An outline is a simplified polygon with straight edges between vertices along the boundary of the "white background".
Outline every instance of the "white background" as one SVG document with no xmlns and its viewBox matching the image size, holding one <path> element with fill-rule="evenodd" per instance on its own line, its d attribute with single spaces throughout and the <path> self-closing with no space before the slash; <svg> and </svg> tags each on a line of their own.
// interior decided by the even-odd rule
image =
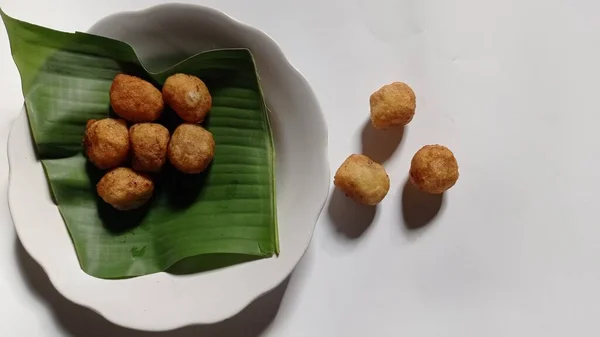
<svg viewBox="0 0 600 337">
<path fill-rule="evenodd" d="M 218 9 L 273 36 L 289 59 L 308 79 L 320 100 L 329 128 L 329 146 L 332 174 L 349 153 L 362 151 L 384 162 L 393 182 L 389 195 L 376 209 L 358 208 L 336 193 L 324 208 L 310 249 L 286 286 L 282 286 L 230 321 L 215 326 L 186 328 L 168 334 L 149 334 L 122 329 L 107 322 L 89 310 L 71 304 L 54 290 L 41 270 L 22 249 L 15 236 L 6 202 L 8 166 L 4 150 L 10 125 L 22 106 L 19 76 L 11 58 L 5 29 L 0 29 L 0 279 L 0 336 L 251 336 L 414 336 L 598 336 L 600 332 L 600 224 L 598 218 L 600 179 L 600 103 L 600 3 L 594 0 L 454 0 L 326 0 L 282 1 L 213 0 L 196 2 Z M 85 30 L 101 18 L 119 11 L 143 9 L 161 1 L 85 0 L 3 0 L 0 5 L 12 17 L 66 31 Z M 423 197 L 404 187 L 410 160 L 417 148 L 430 143 L 443 143 L 455 151 L 462 172 L 458 184 L 441 199 Z M 397 80 L 409 83 L 417 94 L 417 113 L 401 139 L 398 133 L 379 134 L 367 127 L 369 94 L 382 85 Z"/>
</svg>

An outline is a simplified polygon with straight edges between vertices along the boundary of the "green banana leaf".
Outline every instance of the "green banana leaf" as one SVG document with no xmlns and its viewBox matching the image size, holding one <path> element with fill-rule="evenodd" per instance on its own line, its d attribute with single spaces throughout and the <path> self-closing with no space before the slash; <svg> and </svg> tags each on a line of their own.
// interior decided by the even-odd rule
<svg viewBox="0 0 600 337">
<path fill-rule="evenodd" d="M 276 210 L 273 141 L 266 108 L 251 51 L 244 49 L 214 50 L 197 54 L 159 73 L 151 73 L 145 69 L 130 46 L 123 42 L 89 34 L 60 32 L 13 19 L 0 10 L 9 38 L 12 55 L 20 73 L 27 114 L 38 157 L 44 167 L 54 200 L 66 224 L 82 269 L 90 275 L 101 278 L 126 278 L 168 270 L 189 273 L 258 258 L 270 257 L 279 253 Z M 213 133 L 216 144 L 215 157 L 208 170 L 198 175 L 183 175 L 168 165 L 156 178 L 156 196 L 143 208 L 127 212 L 117 211 L 102 201 L 96 194 L 95 185 L 104 173 L 88 163 L 82 152 L 82 139 L 86 121 L 110 116 L 109 89 L 115 74 L 125 73 L 142 77 L 160 88 L 168 76 L 177 72 L 189 73 L 205 80 L 213 98 L 213 107 L 204 126 Z M 166 109 L 160 121 L 172 131 L 180 121 L 174 112 Z M 171 267 L 183 259 L 184 268 Z"/>
</svg>

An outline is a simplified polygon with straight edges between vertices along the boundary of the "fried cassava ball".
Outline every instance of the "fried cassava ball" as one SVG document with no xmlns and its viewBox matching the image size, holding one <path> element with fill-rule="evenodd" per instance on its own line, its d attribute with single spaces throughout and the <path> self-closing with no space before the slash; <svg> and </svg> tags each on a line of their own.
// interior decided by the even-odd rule
<svg viewBox="0 0 600 337">
<path fill-rule="evenodd" d="M 96 185 L 98 195 L 106 202 L 118 210 L 130 210 L 138 208 L 146 203 L 152 196 L 154 189 L 154 185 L 150 177 L 144 174 L 135 172 L 130 168 L 120 167 L 107 172 Z"/>
<path fill-rule="evenodd" d="M 396 126 L 403 126 L 409 123 L 412 119 L 415 113 L 416 105 L 416 97 L 412 89 L 406 84 L 402 82 L 393 82 L 393 83 L 385 85 L 375 92 L 370 97 L 371 123 L 376 129 L 384 129 Z"/>
<path fill-rule="evenodd" d="M 352 154 L 344 161 L 337 171 L 334 177 L 334 185 L 342 191 L 347 196 L 360 203 L 368 205 L 375 205 L 381 202 L 388 193 L 390 186 L 390 179 L 383 166 L 364 155 L 356 154 Z"/>
<path fill-rule="evenodd" d="M 167 149 L 170 137 L 168 129 L 160 124 L 152 123 L 140 123 L 132 126 L 129 130 L 129 135 L 132 153 L 132 168 L 137 171 L 154 172 L 160 171 L 166 161 L 167 155 Z"/>
<path fill-rule="evenodd" d="M 213 159 L 215 151 L 215 142 L 212 133 L 203 128 L 201 125 L 185 123 L 177 127 L 171 137 L 168 147 L 168 158 L 172 165 L 180 171 L 186 173 L 199 173 L 205 170 Z"/>
<path fill-rule="evenodd" d="M 101 169 L 108 169 L 116 167 L 120 165 L 127 160 L 130 147 L 127 125 L 125 121 L 118 119 L 106 118 L 99 120 L 88 120 L 84 134 L 83 144 L 86 156 L 95 166 Z"/>
<path fill-rule="evenodd" d="M 438 194 L 442 193 L 450 188 L 455 184 L 459 177 L 458 164 L 454 154 L 447 147 L 440 145 L 426 145 L 416 152 L 411 161 L 410 173 L 410 181 L 419 189 L 425 192 L 433 194 Z"/>
<path fill-rule="evenodd" d="M 212 104 L 212 99 L 208 89 L 204 82 L 197 77 L 190 75 L 178 73 L 168 77 L 163 86 L 162 91 L 164 100 L 186 123 L 199 123 L 203 121 L 211 108 Z"/>
<path fill-rule="evenodd" d="M 115 113 L 122 118 L 134 123 L 147 122 L 152 122 L 159 118 L 164 108 L 163 98 L 161 92 L 150 83 L 138 77 L 122 74 L 118 74 L 113 81 L 110 90 L 110 103 Z"/>
</svg>

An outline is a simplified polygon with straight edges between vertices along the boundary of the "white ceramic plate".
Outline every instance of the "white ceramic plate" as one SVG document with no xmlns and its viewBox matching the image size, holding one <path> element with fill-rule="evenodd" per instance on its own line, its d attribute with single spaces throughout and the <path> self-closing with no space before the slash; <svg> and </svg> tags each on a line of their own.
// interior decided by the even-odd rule
<svg viewBox="0 0 600 337">
<path fill-rule="evenodd" d="M 125 280 L 103 280 L 89 276 L 80 269 L 69 235 L 57 208 L 52 202 L 42 167 L 36 159 L 25 113 L 21 114 L 11 130 L 8 148 L 10 167 L 9 204 L 18 235 L 26 250 L 43 268 L 58 291 L 71 301 L 93 309 L 115 324 L 140 330 L 168 330 L 187 325 L 213 323 L 233 316 L 258 297 L 281 283 L 293 269 L 308 247 L 317 219 L 327 197 L 329 186 L 329 165 L 327 161 L 327 132 L 324 120 L 314 94 L 305 80 L 288 62 L 277 45 L 264 33 L 238 22 L 215 10 L 203 7 L 186 5 L 164 5 L 137 12 L 119 14 L 107 18 L 94 25 L 90 32 L 129 42 L 149 68 L 157 68 L 207 49 L 231 47 L 247 47 L 255 56 L 270 113 L 273 127 L 276 153 L 277 201 L 281 253 L 278 258 L 266 259 L 199 274 L 179 276 L 161 273 Z"/>
</svg>

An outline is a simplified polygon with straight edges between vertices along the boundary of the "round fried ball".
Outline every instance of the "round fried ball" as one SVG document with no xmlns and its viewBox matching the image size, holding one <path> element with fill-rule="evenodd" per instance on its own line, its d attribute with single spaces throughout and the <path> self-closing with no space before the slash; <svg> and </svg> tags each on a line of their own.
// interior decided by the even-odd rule
<svg viewBox="0 0 600 337">
<path fill-rule="evenodd" d="M 390 186 L 390 179 L 383 166 L 364 155 L 358 154 L 352 154 L 344 161 L 337 171 L 334 177 L 334 185 L 341 190 L 344 194 L 357 202 L 367 205 L 375 205 L 381 202 L 388 193 Z"/>
<path fill-rule="evenodd" d="M 433 194 L 440 194 L 452 187 L 456 182 L 459 176 L 458 166 L 457 161 L 453 153 L 447 147 L 440 145 L 426 145 L 416 152 L 411 161 L 410 173 L 410 181 L 419 189 L 425 192 Z"/>
<path fill-rule="evenodd" d="M 131 169 L 123 167 L 119 167 L 106 173 L 97 184 L 97 193 L 104 201 L 118 210 L 130 210 L 138 208 L 146 203 L 152 196 L 154 189 L 154 185 L 150 177 L 144 174 L 135 172 Z"/>
<path fill-rule="evenodd" d="M 168 146 L 168 158 L 172 165 L 180 171 L 186 173 L 199 173 L 205 170 L 214 157 L 215 146 L 215 142 L 211 133 L 199 125 L 184 123 L 177 127 L 172 136 Z"/>
<path fill-rule="evenodd" d="M 159 118 L 164 108 L 163 98 L 161 92 L 150 83 L 140 78 L 124 74 L 118 74 L 113 81 L 110 90 L 110 103 L 115 113 L 122 118 L 134 123 L 145 122 L 152 122 Z"/>
<path fill-rule="evenodd" d="M 132 153 L 132 166 L 135 171 L 158 172 L 162 168 L 166 161 L 167 153 L 167 149 L 170 137 L 168 129 L 160 124 L 152 123 L 140 123 L 132 126 L 129 131 Z"/>
<path fill-rule="evenodd" d="M 375 92 L 370 97 L 371 123 L 376 129 L 385 129 L 397 126 L 403 126 L 409 123 L 412 119 L 415 113 L 416 105 L 416 97 L 412 89 L 406 84 L 402 82 L 393 82 L 393 83 L 385 85 Z"/>
<path fill-rule="evenodd" d="M 128 131 L 126 121 L 119 119 L 106 118 L 99 120 L 88 120 L 84 135 L 84 148 L 87 158 L 97 167 L 101 169 L 108 169 L 116 167 L 120 165 L 127 160 L 130 147 Z"/>
<path fill-rule="evenodd" d="M 208 89 L 204 82 L 197 77 L 190 75 L 178 73 L 167 78 L 162 89 L 164 101 L 187 123 L 199 123 L 203 121 L 211 108 L 212 104 L 212 99 Z"/>
</svg>

